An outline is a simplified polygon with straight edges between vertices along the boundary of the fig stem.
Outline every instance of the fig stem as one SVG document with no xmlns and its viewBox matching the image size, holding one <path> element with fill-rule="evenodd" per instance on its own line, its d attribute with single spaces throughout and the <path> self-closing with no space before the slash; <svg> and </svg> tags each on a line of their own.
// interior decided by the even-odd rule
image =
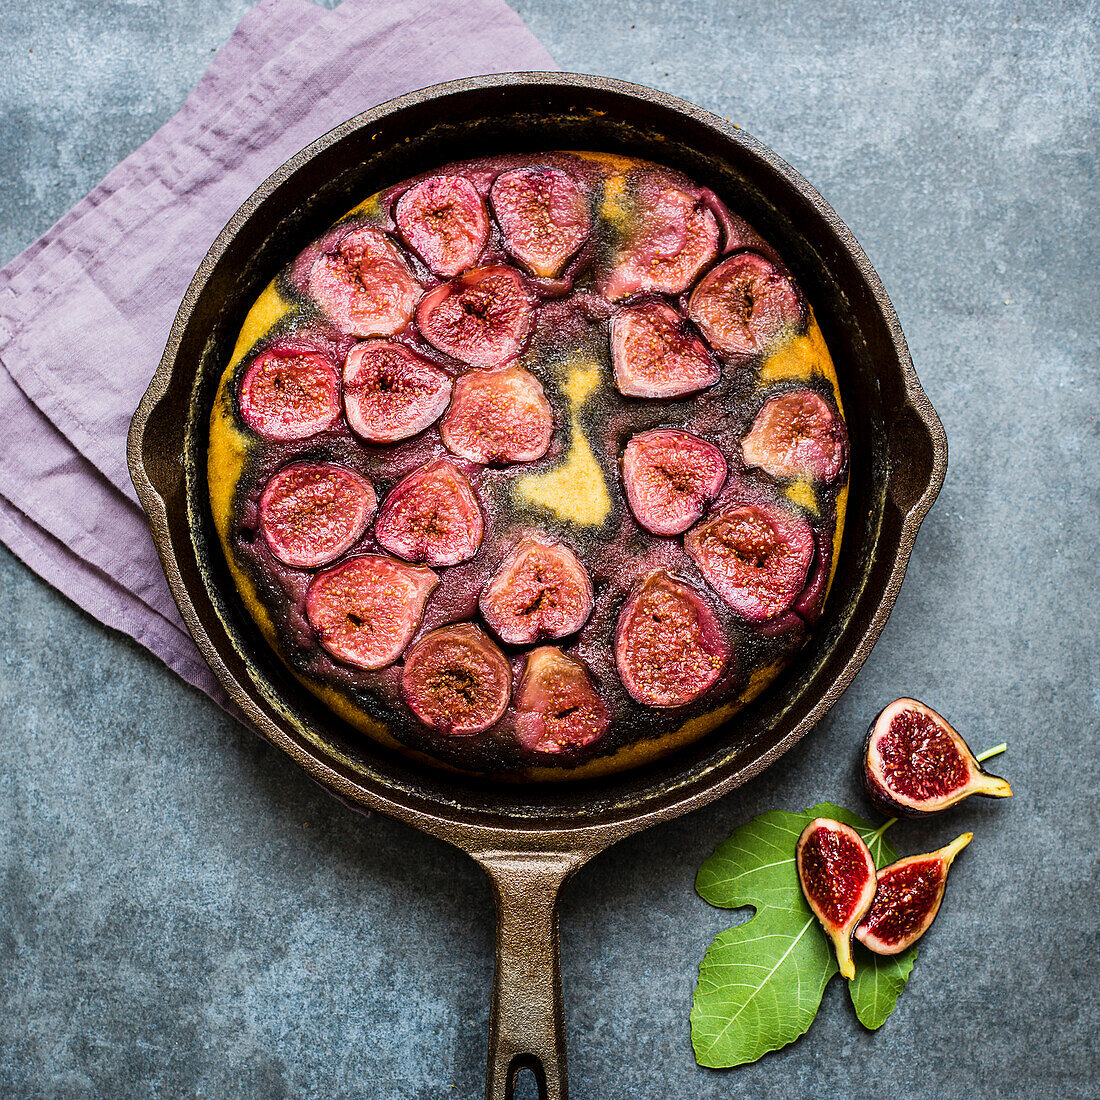
<svg viewBox="0 0 1100 1100">
<path fill-rule="evenodd" d="M 998 745 L 986 750 L 974 758 L 980 763 L 994 756 L 1001 754 L 1007 750 L 1007 743 L 1002 742 Z"/>
</svg>

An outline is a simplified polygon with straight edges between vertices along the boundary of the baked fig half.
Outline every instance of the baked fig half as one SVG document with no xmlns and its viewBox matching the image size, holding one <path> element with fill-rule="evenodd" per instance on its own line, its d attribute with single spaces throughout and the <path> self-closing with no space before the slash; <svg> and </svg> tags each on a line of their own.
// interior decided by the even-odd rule
<svg viewBox="0 0 1100 1100">
<path fill-rule="evenodd" d="M 578 632 L 587 620 L 593 606 L 593 590 L 587 571 L 574 552 L 559 542 L 528 535 L 519 542 L 484 588 L 480 598 L 481 613 L 492 631 L 506 643 L 514 645 L 528 644 L 543 638 L 560 638 Z"/>
<path fill-rule="evenodd" d="M 435 566 L 453 565 L 471 559 L 481 545 L 484 527 L 482 512 L 473 488 L 464 474 L 451 463 L 440 459 L 408 474 L 393 487 L 385 499 L 375 522 L 375 538 L 384 549 L 408 561 L 426 562 Z"/>
<path fill-rule="evenodd" d="M 691 530 L 685 537 L 685 549 L 710 585 L 735 612 L 751 621 L 760 622 L 773 618 L 793 605 L 805 585 L 814 552 L 813 530 L 806 521 L 784 509 L 766 504 L 746 504 L 716 514 Z"/>
<path fill-rule="evenodd" d="M 535 306 L 520 272 L 503 264 L 475 269 L 437 287 L 424 296 L 417 309 L 417 323 L 424 338 L 437 349 L 468 365 L 484 367 L 498 366 L 516 357 L 526 343 L 533 324 Z"/>
<path fill-rule="evenodd" d="M 717 255 L 720 233 L 714 214 L 703 201 L 671 184 L 648 180 L 639 185 L 635 207 L 636 219 L 599 290 L 610 301 L 619 301 L 639 293 L 678 294 L 687 289 L 699 273 Z"/>
<path fill-rule="evenodd" d="M 308 291 L 319 307 L 342 331 L 358 337 L 387 336 L 397 333 L 409 322 L 422 290 L 403 257 L 388 236 L 379 230 L 361 226 L 352 230 L 319 255 L 311 267 L 308 279 Z"/>
<path fill-rule="evenodd" d="M 532 752 L 555 754 L 587 746 L 602 737 L 610 724 L 606 705 L 598 694 L 583 664 L 567 656 L 558 647 L 542 646 L 528 653 L 514 700 L 516 736 L 522 746 Z"/>
<path fill-rule="evenodd" d="M 452 384 L 449 376 L 427 360 L 401 345 L 385 339 L 373 339 L 356 344 L 347 354 L 343 374 L 344 406 L 349 425 L 358 436 L 370 443 L 391 443 L 411 437 L 433 424 L 444 411 L 450 399 Z"/>
<path fill-rule="evenodd" d="M 673 429 L 655 429 L 634 435 L 624 449 L 622 459 L 622 478 L 627 503 L 638 522 L 652 534 L 669 536 L 683 533 L 701 517 L 708 503 L 717 496 L 727 477 L 727 463 L 717 446 L 689 433 Z"/>
<path fill-rule="evenodd" d="M 626 599 L 618 616 L 614 644 L 616 666 L 624 688 L 638 703 L 653 707 L 675 707 L 687 704 L 708 690 L 718 679 L 729 658 L 730 646 L 715 612 L 705 598 L 693 588 L 659 569 L 641 580 Z"/>
<path fill-rule="evenodd" d="M 688 303 L 688 314 L 716 350 L 729 356 L 748 357 L 763 354 L 783 331 L 802 329 L 805 319 L 802 301 L 792 281 L 763 256 L 749 250 L 736 254 L 715 266 L 697 285 Z"/>
<path fill-rule="evenodd" d="M 613 370 L 617 388 L 625 395 L 649 398 L 681 397 L 709 388 L 719 380 L 720 370 L 718 363 L 700 339 L 688 330 L 683 317 L 668 305 L 656 300 L 619 310 L 612 320 L 610 332 Z"/>
<path fill-rule="evenodd" d="M 917 817 L 941 811 L 974 794 L 990 797 L 1009 797 L 1012 792 L 1007 781 L 984 770 L 964 740 L 942 716 L 921 702 L 908 698 L 901 698 L 888 705 L 872 722 L 865 742 L 862 765 L 863 783 L 871 801 L 882 813 L 908 817 Z"/>
<path fill-rule="evenodd" d="M 440 628 L 427 634 L 411 648 L 406 657 L 401 682 L 402 695 L 410 709 L 423 724 L 445 735 L 466 736 L 483 732 L 499 720 L 508 706 L 511 691 L 512 669 L 506 657 L 484 632 L 472 624 L 465 623 Z"/>
<path fill-rule="evenodd" d="M 339 380 L 335 364 L 321 351 L 292 343 L 272 346 L 257 356 L 245 371 L 240 381 L 238 398 L 241 417 L 252 430 L 265 439 L 280 442 L 304 439 L 332 427 L 340 415 Z"/>
<path fill-rule="evenodd" d="M 435 176 L 417 183 L 401 196 L 395 207 L 395 220 L 401 236 L 435 274 L 451 278 L 474 265 L 486 244 L 489 228 L 488 215 L 483 200 L 471 182 L 463 176 Z"/>
<path fill-rule="evenodd" d="M 364 533 L 376 508 L 377 498 L 370 481 L 346 468 L 334 464 L 302 462 L 285 467 L 269 480 L 260 498 L 260 529 L 273 556 L 284 564 L 297 568 L 314 568 L 334 560 L 351 547 Z"/>
<path fill-rule="evenodd" d="M 799 838 L 796 849 L 796 864 L 802 891 L 812 911 L 833 943 L 841 976 L 850 980 L 856 975 L 851 948 L 853 932 L 872 905 L 876 889 L 876 876 L 873 858 L 866 844 L 853 828 L 834 819 L 816 818 L 806 826 Z"/>
<path fill-rule="evenodd" d="M 490 194 L 490 201 L 501 229 L 508 252 L 534 276 L 555 279 L 588 237 L 591 230 L 591 219 L 587 198 L 578 181 L 568 173 L 555 168 L 538 166 L 504 172 L 494 181 Z"/>
<path fill-rule="evenodd" d="M 973 834 L 967 831 L 943 848 L 931 853 L 906 857 L 877 871 L 877 887 L 871 907 L 855 930 L 855 937 L 873 952 L 885 955 L 899 954 L 920 939 L 935 919 L 943 899 L 949 870 L 957 854 L 971 842 Z"/>
<path fill-rule="evenodd" d="M 804 389 L 781 394 L 766 401 L 757 415 L 749 432 L 742 441 L 742 456 L 747 467 L 759 467 L 775 478 L 808 478 L 827 482 L 836 477 L 842 467 L 846 451 L 847 435 L 841 420 L 818 394 Z"/>
<path fill-rule="evenodd" d="M 452 453 L 480 464 L 506 464 L 533 461 L 543 456 L 549 448 L 553 431 L 553 410 L 538 379 L 522 367 L 514 365 L 498 369 L 470 371 L 455 381 L 450 407 L 440 426 L 442 441 Z"/>
<path fill-rule="evenodd" d="M 306 613 L 322 647 L 342 663 L 368 670 L 380 669 L 394 663 L 408 644 L 420 623 L 427 598 L 439 583 L 433 570 L 378 555 L 365 555 L 352 558 L 317 574 L 306 592 Z"/>
</svg>

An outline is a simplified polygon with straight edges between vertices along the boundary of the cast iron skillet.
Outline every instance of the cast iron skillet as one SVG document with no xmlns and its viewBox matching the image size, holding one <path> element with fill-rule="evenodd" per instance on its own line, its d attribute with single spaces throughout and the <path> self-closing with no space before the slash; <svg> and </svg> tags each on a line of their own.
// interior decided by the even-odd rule
<svg viewBox="0 0 1100 1100">
<path fill-rule="evenodd" d="M 917 380 L 897 319 L 878 277 L 854 238 L 816 191 L 786 163 L 730 122 L 661 92 L 604 78 L 552 73 L 526 73 L 461 80 L 417 91 L 363 113 L 322 137 L 274 173 L 236 213 L 205 257 L 181 305 L 161 363 L 132 421 L 128 450 L 131 473 L 184 621 L 226 690 L 255 728 L 337 796 L 356 808 L 382 811 L 460 847 L 486 870 L 494 887 L 498 919 L 489 1051 L 487 1100 L 507 1100 L 520 1066 L 534 1070 L 543 1100 L 561 1100 L 566 1090 L 557 922 L 559 889 L 568 876 L 609 845 L 645 827 L 707 804 L 759 773 L 811 730 L 851 681 L 880 633 L 896 598 L 918 527 L 938 493 L 946 470 L 947 439 Z M 358 734 L 332 715 L 277 662 L 238 600 L 215 536 L 207 501 L 205 452 L 212 396 L 248 307 L 277 270 L 353 204 L 384 186 L 450 161 L 489 153 L 564 148 L 622 152 L 674 166 L 715 191 L 777 247 L 812 301 L 838 369 L 852 443 L 851 494 L 843 550 L 824 618 L 795 662 L 763 695 L 720 730 L 658 762 L 606 779 L 547 785 L 495 785 L 409 762 Z"/>
</svg>

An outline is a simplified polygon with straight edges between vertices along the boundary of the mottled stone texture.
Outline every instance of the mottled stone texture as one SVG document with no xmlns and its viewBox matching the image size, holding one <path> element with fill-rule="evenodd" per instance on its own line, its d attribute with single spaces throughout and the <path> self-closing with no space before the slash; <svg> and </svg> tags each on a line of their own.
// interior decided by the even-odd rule
<svg viewBox="0 0 1100 1100">
<path fill-rule="evenodd" d="M 777 150 L 820 188 L 863 243 L 895 302 L 923 382 L 952 441 L 947 486 L 923 530 L 895 613 L 860 678 L 815 734 L 763 777 L 715 806 L 622 844 L 579 873 L 563 904 L 563 950 L 573 1095 L 590 1098 L 819 1097 L 1081 1097 L 1095 1094 L 1098 1057 L 1097 729 L 1100 706 L 1096 555 L 1098 502 L 1095 9 L 1088 3 L 861 2 L 662 0 L 624 5 L 521 0 L 519 10 L 564 68 L 652 83 L 730 117 Z M 491 898 L 478 870 L 451 849 L 382 818 L 357 818 L 137 648 L 87 619 L 3 551 L 0 679 L 2 883 L 0 903 L 0 1093 L 7 1097 L 474 1097 L 481 1091 L 491 956 Z M 831 798 L 862 809 L 852 767 L 864 726 L 882 704 L 904 692 L 942 709 L 977 749 L 1007 739 L 1002 766 L 1018 794 L 1010 803 L 969 805 L 929 824 L 897 826 L 893 843 L 917 851 L 973 827 L 977 838 L 956 864 L 943 910 L 894 1017 L 875 1035 L 862 1031 L 835 982 L 809 1035 L 788 1049 L 736 1072 L 701 1071 L 691 1057 L 687 1020 L 696 966 L 712 936 L 733 919 L 692 894 L 695 867 L 747 815 Z M 4 151 L 0 259 L 28 244 L 175 109 L 247 6 L 244 0 L 6 2 L 0 22 L 0 146 Z"/>
</svg>

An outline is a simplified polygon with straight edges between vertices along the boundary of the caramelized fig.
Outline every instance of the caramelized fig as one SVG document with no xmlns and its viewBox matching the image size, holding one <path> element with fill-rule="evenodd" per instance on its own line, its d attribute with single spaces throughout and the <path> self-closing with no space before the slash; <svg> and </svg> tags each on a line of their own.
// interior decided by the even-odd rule
<svg viewBox="0 0 1100 1100">
<path fill-rule="evenodd" d="M 945 847 L 928 854 L 905 857 L 877 872 L 877 887 L 871 907 L 855 930 L 855 937 L 873 952 L 884 955 L 898 954 L 916 942 L 928 929 L 937 915 L 944 895 L 949 868 L 957 854 L 970 843 L 974 835 L 967 831 Z"/>
<path fill-rule="evenodd" d="M 516 733 L 521 744 L 529 751 L 552 754 L 586 746 L 599 739 L 610 724 L 607 707 L 597 693 L 583 664 L 568 657 L 558 647 L 542 646 L 528 653 L 514 701 Z"/>
<path fill-rule="evenodd" d="M 389 238 L 377 229 L 360 227 L 343 236 L 317 258 L 310 271 L 308 280 L 309 292 L 323 312 L 342 330 L 352 335 L 362 337 L 393 335 L 402 329 L 411 318 L 422 288 L 415 280 L 404 259 Z"/>
<path fill-rule="evenodd" d="M 464 623 L 432 630 L 412 647 L 406 658 L 402 678 L 402 694 L 408 706 L 422 723 L 444 734 L 462 736 L 483 732 L 498 721 L 507 707 L 510 698 L 512 675 L 511 666 L 499 648 L 475 625 Z"/>
<path fill-rule="evenodd" d="M 865 788 L 872 803 L 883 813 L 909 817 L 917 817 L 943 810 L 974 794 L 992 797 L 1008 797 L 1012 792 L 1008 782 L 985 771 L 958 732 L 931 708 L 913 699 L 901 698 L 887 706 L 871 723 L 864 748 L 862 774 Z"/>
<path fill-rule="evenodd" d="M 451 392 L 451 381 L 448 375 L 423 358 L 403 346 L 387 340 L 377 339 L 360 342 L 347 353 L 343 374 L 345 412 L 349 425 L 364 440 L 374 443 L 389 443 L 408 438 L 431 426 L 447 406 Z"/>
<path fill-rule="evenodd" d="M 419 625 L 427 598 L 439 583 L 433 570 L 378 555 L 365 555 L 352 558 L 316 575 L 307 590 L 306 609 L 308 620 L 317 633 L 320 644 L 338 661 L 367 670 L 381 669 L 397 660 Z"/>
<path fill-rule="evenodd" d="M 617 255 L 611 270 L 601 284 L 601 293 L 611 301 L 619 301 L 638 293 L 679 294 L 687 288 L 699 273 L 718 253 L 719 229 L 714 215 L 703 201 L 666 182 L 647 180 L 639 187 L 636 203 L 637 221 Z"/>
<path fill-rule="evenodd" d="M 593 604 L 593 589 L 586 569 L 571 549 L 557 542 L 528 535 L 520 541 L 485 587 L 480 598 L 481 612 L 490 628 L 506 643 L 515 645 L 531 643 L 541 638 L 561 638 L 580 630 L 591 612 Z"/>
<path fill-rule="evenodd" d="M 732 609 L 750 621 L 763 622 L 791 608 L 805 585 L 814 550 L 813 532 L 809 524 L 792 513 L 773 505 L 745 504 L 717 514 L 691 530 L 685 537 L 685 548 L 707 581 Z"/>
<path fill-rule="evenodd" d="M 545 278 L 555 278 L 588 237 L 591 229 L 591 219 L 587 200 L 577 180 L 563 170 L 547 167 L 531 167 L 506 172 L 497 177 L 490 192 L 490 200 L 509 253 L 533 275 Z"/>
<path fill-rule="evenodd" d="M 698 392 L 715 384 L 720 376 L 720 368 L 702 341 L 688 330 L 681 315 L 663 302 L 651 301 L 618 311 L 611 323 L 611 349 L 615 381 L 620 392 L 626 395 L 653 398 L 679 397 Z"/>
<path fill-rule="evenodd" d="M 674 535 L 682 533 L 700 518 L 707 504 L 717 496 L 727 476 L 727 466 L 721 451 L 712 444 L 686 432 L 672 429 L 656 429 L 636 434 L 625 446 L 622 458 L 622 478 L 628 505 L 640 524 L 655 535 Z"/>
<path fill-rule="evenodd" d="M 244 373 L 239 386 L 239 407 L 242 418 L 251 429 L 264 438 L 279 442 L 303 439 L 330 428 L 338 418 L 340 410 L 339 381 L 335 365 L 321 351 L 294 344 L 273 346 L 258 355 Z"/>
<path fill-rule="evenodd" d="M 445 277 L 452 277 L 472 266 L 477 260 L 486 244 L 489 228 L 488 217 L 484 202 L 471 182 L 463 176 L 438 176 L 421 181 L 403 194 L 396 204 L 395 219 L 399 232 L 408 244 L 435 274 Z"/>
<path fill-rule="evenodd" d="M 375 491 L 369 481 L 349 469 L 329 463 L 296 463 L 282 469 L 269 480 L 260 499 L 260 529 L 273 555 L 283 563 L 296 568 L 312 568 L 334 560 L 351 547 L 365 531 L 377 503 Z"/>
<path fill-rule="evenodd" d="M 479 464 L 530 462 L 543 456 L 549 448 L 553 430 L 553 411 L 539 381 L 524 368 L 514 365 L 500 369 L 471 371 L 461 376 L 455 383 L 450 407 L 440 426 L 443 442 L 452 453 Z"/>
<path fill-rule="evenodd" d="M 800 328 L 804 321 L 802 301 L 793 283 L 768 260 L 757 253 L 747 251 L 736 254 L 714 267 L 700 282 L 693 292 L 688 305 L 688 314 L 717 351 L 732 356 L 754 356 L 765 352 L 776 337 L 785 330 Z"/>
<path fill-rule="evenodd" d="M 526 342 L 532 327 L 534 315 L 533 303 L 522 277 L 515 269 L 501 264 L 476 269 L 437 287 L 425 295 L 417 309 L 417 321 L 423 337 L 437 349 L 469 365 L 487 367 L 500 365 L 516 357 Z"/>
<path fill-rule="evenodd" d="M 470 482 L 453 464 L 445 460 L 437 460 L 407 475 L 390 490 L 375 521 L 375 537 L 384 549 L 408 561 L 422 561 L 435 566 L 452 565 L 471 559 L 480 547 L 483 533 L 483 515 Z"/>
<path fill-rule="evenodd" d="M 805 827 L 797 843 L 796 864 L 803 893 L 811 909 L 833 943 L 841 975 L 849 980 L 856 975 L 851 948 L 852 934 L 872 904 L 876 889 L 875 865 L 867 845 L 853 828 L 833 819 L 816 818 Z"/>
<path fill-rule="evenodd" d="M 746 466 L 761 468 L 775 478 L 810 478 L 828 482 L 837 476 L 843 463 L 847 437 L 843 424 L 824 400 L 812 391 L 798 390 L 774 397 L 765 402 L 756 417 L 750 431 L 742 441 L 742 453 Z"/>
<path fill-rule="evenodd" d="M 729 657 L 729 644 L 715 613 L 704 597 L 688 585 L 659 570 L 647 576 L 636 586 L 624 603 L 618 618 L 614 643 L 616 664 L 620 678 L 627 692 L 638 702 L 651 707 L 675 707 L 691 702 L 717 681 Z"/>
</svg>

